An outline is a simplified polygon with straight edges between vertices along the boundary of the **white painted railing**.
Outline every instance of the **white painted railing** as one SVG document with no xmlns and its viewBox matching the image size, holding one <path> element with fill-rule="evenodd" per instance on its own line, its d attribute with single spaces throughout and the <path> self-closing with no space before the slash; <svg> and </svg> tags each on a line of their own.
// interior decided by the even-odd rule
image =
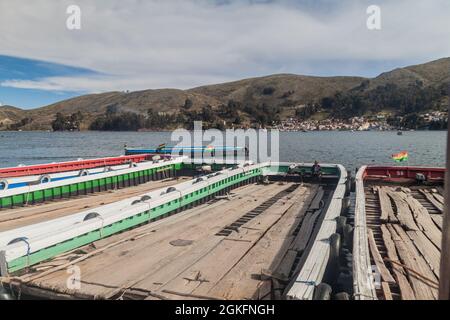
<svg viewBox="0 0 450 320">
<path fill-rule="evenodd" d="M 346 184 L 347 172 L 342 165 L 333 165 L 339 169 L 340 175 L 338 183 L 334 191 L 330 202 L 319 230 L 306 259 L 296 279 L 287 293 L 286 298 L 290 300 L 312 300 L 316 286 L 322 282 L 328 264 L 330 253 L 330 238 L 332 234 L 336 233 L 337 223 L 337 219 L 341 213 L 343 199 L 346 191 Z"/>
<path fill-rule="evenodd" d="M 369 249 L 368 244 L 368 238 L 366 220 L 365 201 L 365 197 L 363 176 L 367 167 L 363 166 L 358 171 L 356 177 L 356 191 L 355 214 L 353 248 L 353 278 L 354 298 L 357 300 L 376 300 L 377 298 L 371 266 Z"/>
</svg>

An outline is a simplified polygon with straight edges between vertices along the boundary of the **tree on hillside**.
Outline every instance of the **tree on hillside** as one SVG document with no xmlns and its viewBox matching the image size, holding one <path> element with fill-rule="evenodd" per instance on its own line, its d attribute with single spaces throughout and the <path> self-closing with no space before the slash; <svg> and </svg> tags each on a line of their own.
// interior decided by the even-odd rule
<svg viewBox="0 0 450 320">
<path fill-rule="evenodd" d="M 276 89 L 273 87 L 266 87 L 267 88 L 264 88 L 262 93 L 264 94 L 262 95 L 272 95 L 275 91 Z"/>
<path fill-rule="evenodd" d="M 52 123 L 52 129 L 55 131 L 69 131 L 80 130 L 81 122 L 82 122 L 84 117 L 80 111 L 74 113 L 69 116 L 64 116 L 62 113 L 58 112 L 55 119 Z"/>
<path fill-rule="evenodd" d="M 191 108 L 193 105 L 193 103 L 191 99 L 187 98 L 185 101 L 183 108 L 187 110 Z"/>
<path fill-rule="evenodd" d="M 55 119 L 52 123 L 52 129 L 55 131 L 63 131 L 67 130 L 67 127 L 66 118 L 62 113 L 58 112 Z"/>
</svg>

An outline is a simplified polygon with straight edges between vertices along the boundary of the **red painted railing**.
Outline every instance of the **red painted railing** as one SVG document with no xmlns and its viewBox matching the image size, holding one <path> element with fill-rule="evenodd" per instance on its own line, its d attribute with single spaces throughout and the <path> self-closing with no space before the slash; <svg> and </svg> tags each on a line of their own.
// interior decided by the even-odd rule
<svg viewBox="0 0 450 320">
<path fill-rule="evenodd" d="M 85 160 L 73 161 L 49 164 L 35 165 L 0 169 L 0 178 L 9 177 L 16 177 L 54 173 L 80 170 L 85 169 L 90 169 L 100 167 L 118 165 L 124 164 L 132 162 L 136 163 L 148 160 L 154 155 L 146 154 L 141 154 L 139 155 L 125 156 L 104 158 Z"/>
<path fill-rule="evenodd" d="M 364 175 L 364 179 L 371 180 L 399 181 L 406 180 L 416 180 L 416 174 L 423 174 L 428 181 L 443 181 L 445 177 L 445 168 L 417 167 L 386 166 L 368 166 L 365 171 Z"/>
</svg>

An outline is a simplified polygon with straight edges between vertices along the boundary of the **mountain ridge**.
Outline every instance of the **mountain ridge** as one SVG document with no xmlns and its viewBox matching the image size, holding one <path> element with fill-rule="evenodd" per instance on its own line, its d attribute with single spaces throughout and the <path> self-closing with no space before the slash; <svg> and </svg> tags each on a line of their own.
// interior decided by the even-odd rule
<svg viewBox="0 0 450 320">
<path fill-rule="evenodd" d="M 257 109 L 261 107 L 279 110 L 279 114 L 282 119 L 294 115 L 296 108 L 301 105 L 320 102 L 324 98 L 333 96 L 338 92 L 348 92 L 357 88 L 368 91 L 387 85 L 393 85 L 402 88 L 418 84 L 424 87 L 444 85 L 450 82 L 450 58 L 447 57 L 429 62 L 400 68 L 385 72 L 373 78 L 350 76 L 325 77 L 300 75 L 285 73 L 245 79 L 219 84 L 201 86 L 185 90 L 177 89 L 153 89 L 130 92 L 122 92 L 116 91 L 84 95 L 65 100 L 46 106 L 29 110 L 8 106 L 0 107 L 0 129 L 4 129 L 9 125 L 27 118 L 30 121 L 21 121 L 26 124 L 18 127 L 24 130 L 46 130 L 51 129 L 51 125 L 57 113 L 68 116 L 80 111 L 83 115 L 83 124 L 80 129 L 86 130 L 94 120 L 112 109 L 119 113 L 135 113 L 145 115 L 150 108 L 155 113 L 170 114 L 175 114 L 184 110 L 188 100 L 190 112 L 200 111 L 207 106 L 217 109 L 233 101 L 243 106 L 250 106 Z M 252 122 L 252 115 L 240 111 L 246 121 Z"/>
</svg>

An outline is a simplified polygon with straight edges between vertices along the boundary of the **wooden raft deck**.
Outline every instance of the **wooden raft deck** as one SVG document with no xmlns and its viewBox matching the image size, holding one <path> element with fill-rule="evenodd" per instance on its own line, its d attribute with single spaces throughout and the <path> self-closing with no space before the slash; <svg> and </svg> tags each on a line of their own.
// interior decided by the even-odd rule
<svg viewBox="0 0 450 320">
<path fill-rule="evenodd" d="M 133 230 L 107 238 L 40 264 L 20 276 L 2 279 L 5 285 L 22 295 L 54 299 L 248 299 L 279 299 L 291 279 L 296 274 L 302 255 L 313 237 L 314 229 L 320 217 L 312 208 L 323 204 L 329 194 L 317 185 L 290 183 L 272 183 L 268 185 L 249 185 L 233 190 L 229 197 L 219 197 L 205 204 Z M 68 266 L 78 266 L 81 272 L 80 288 L 68 289 L 67 282 L 70 276 L 67 272 Z"/>
<path fill-rule="evenodd" d="M 367 233 L 372 265 L 376 265 L 381 285 L 376 288 L 378 298 L 385 300 L 433 300 L 438 298 L 438 290 L 440 259 L 442 219 L 444 200 L 441 188 L 437 187 L 414 186 L 409 188 L 385 185 L 369 185 L 364 188 L 366 204 Z"/>
</svg>

